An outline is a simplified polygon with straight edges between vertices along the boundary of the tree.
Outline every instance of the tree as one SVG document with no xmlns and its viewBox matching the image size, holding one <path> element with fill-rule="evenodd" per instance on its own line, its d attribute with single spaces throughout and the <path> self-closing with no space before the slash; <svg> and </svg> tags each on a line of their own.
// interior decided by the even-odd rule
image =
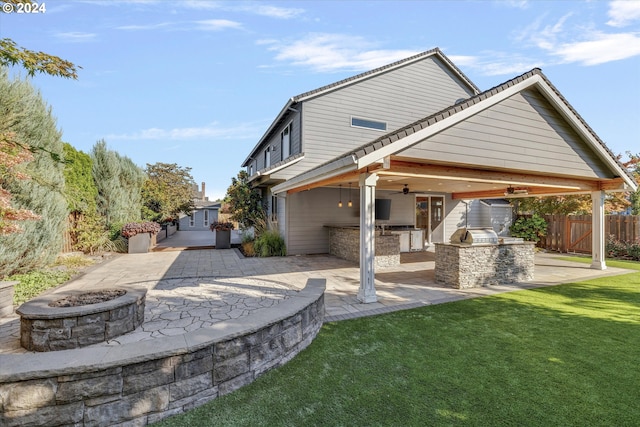
<svg viewBox="0 0 640 427">
<path fill-rule="evenodd" d="M 92 175 L 92 160 L 90 155 L 76 149 L 68 143 L 63 143 L 64 159 L 65 195 L 67 199 L 70 212 L 80 214 L 88 214 L 96 211 L 96 200 L 98 191 Z"/>
<path fill-rule="evenodd" d="M 634 177 L 637 183 L 640 183 L 640 153 L 636 154 L 632 154 L 631 152 L 627 152 L 629 159 L 628 161 L 623 163 L 623 164 L 627 169 Z M 634 215 L 640 215 L 640 189 L 637 190 L 629 195 L 629 200 L 631 208 L 631 213 Z"/>
<path fill-rule="evenodd" d="M 29 76 L 33 76 L 37 73 L 41 73 L 68 78 L 77 79 L 77 68 L 81 68 L 68 61 L 52 55 L 41 52 L 32 51 L 17 45 L 14 41 L 8 38 L 4 38 L 0 40 L 0 66 L 13 66 L 18 65 L 24 68 L 27 72 Z M 30 0 L 2 0 L 0 4 L 11 4 L 26 3 L 35 4 Z"/>
<path fill-rule="evenodd" d="M 142 204 L 141 192 L 146 176 L 143 170 L 134 164 L 128 157 L 120 155 L 116 152 L 108 149 L 105 140 L 100 140 L 94 146 L 91 153 L 92 163 L 92 174 L 98 190 L 97 201 L 97 209 L 99 214 L 105 218 L 107 226 L 140 220 Z"/>
<path fill-rule="evenodd" d="M 194 210 L 193 195 L 193 187 L 195 183 L 189 167 L 183 168 L 174 163 L 172 164 L 158 162 L 154 164 L 147 164 L 146 170 L 147 178 L 142 188 L 143 210 L 143 218 L 151 221 L 164 222 L 175 220 L 180 213 L 188 214 Z"/>
<path fill-rule="evenodd" d="M 3 166 L 1 171 L 3 184 L 0 188 L 0 235 L 20 232 L 24 230 L 14 222 L 30 219 L 36 219 L 40 217 L 28 209 L 15 209 L 11 203 L 12 194 L 6 187 L 6 182 L 11 176 L 15 179 L 26 179 L 27 175 L 20 175 L 15 172 L 17 164 L 24 163 L 33 159 L 27 154 L 38 150 L 46 152 L 55 160 L 59 160 L 59 153 L 50 150 L 40 145 L 31 145 L 32 141 L 16 139 L 16 134 L 6 127 L 0 126 L 0 154 Z M 7 79 L 4 67 L 17 65 L 23 67 L 31 77 L 37 72 L 68 78 L 77 79 L 77 70 L 74 64 L 58 57 L 41 52 L 32 51 L 19 46 L 12 40 L 4 37 L 0 42 L 0 70 L 3 74 L 0 78 Z M 34 3 L 29 0 L 3 0 L 0 4 Z"/>
<path fill-rule="evenodd" d="M 242 228 L 249 228 L 253 227 L 256 235 L 260 235 L 266 228 L 266 208 L 263 203 L 260 193 L 249 184 L 249 176 L 246 171 L 242 170 L 238 173 L 237 178 L 232 178 L 232 184 L 228 187 L 224 201 L 228 206 L 228 210 L 231 215 L 231 219 L 240 223 Z"/>
<path fill-rule="evenodd" d="M 5 156 L 13 157 L 13 161 L 31 159 L 30 161 L 7 168 L 8 163 L 3 167 L 2 186 L 4 200 L 11 196 L 11 208 L 22 212 L 29 211 L 41 218 L 36 221 L 26 221 L 21 224 L 23 233 L 4 235 L 0 247 L 0 277 L 50 263 L 55 259 L 61 248 L 63 232 L 67 215 L 67 204 L 63 195 L 64 189 L 63 163 L 58 160 L 63 156 L 61 136 L 49 107 L 29 82 L 17 79 L 9 80 L 6 69 L 0 69 L 0 136 L 5 145 L 2 150 Z M 4 210 L 1 219 L 6 220 L 8 211 Z M 32 179 L 22 179 L 27 175 Z"/>
<path fill-rule="evenodd" d="M 12 206 L 11 201 L 12 194 L 3 187 L 7 185 L 7 181 L 12 177 L 15 179 L 30 179 L 30 177 L 23 172 L 17 170 L 19 165 L 30 161 L 34 158 L 30 152 L 13 140 L 16 135 L 10 131 L 4 134 L 0 134 L 0 235 L 5 235 L 22 232 L 23 228 L 15 222 L 29 220 L 40 219 L 40 217 L 27 209 L 17 209 Z"/>
</svg>

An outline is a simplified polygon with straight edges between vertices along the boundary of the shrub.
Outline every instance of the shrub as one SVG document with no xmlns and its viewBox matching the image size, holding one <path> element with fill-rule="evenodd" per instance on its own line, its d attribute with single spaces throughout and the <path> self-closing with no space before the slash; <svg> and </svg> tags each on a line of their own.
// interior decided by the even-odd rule
<svg viewBox="0 0 640 427">
<path fill-rule="evenodd" d="M 129 238 L 142 233 L 148 233 L 157 234 L 161 229 L 160 224 L 153 222 L 135 222 L 131 223 L 128 223 L 123 226 L 121 233 L 123 237 Z"/>
<path fill-rule="evenodd" d="M 519 217 L 510 228 L 511 236 L 522 238 L 527 241 L 539 242 L 546 234 L 547 230 L 547 223 L 543 218 L 536 214 L 534 214 L 530 217 Z"/>
<path fill-rule="evenodd" d="M 269 230 L 262 233 L 260 236 L 255 239 L 254 246 L 255 254 L 261 257 L 278 256 L 286 256 L 286 246 L 284 240 L 277 231 Z"/>
<path fill-rule="evenodd" d="M 250 241 L 246 242 L 242 242 L 241 244 L 242 252 L 246 257 L 255 257 L 256 255 L 255 249 L 254 246 L 254 241 Z"/>
<path fill-rule="evenodd" d="M 608 237 L 605 247 L 606 257 L 611 258 L 627 259 L 640 261 L 640 240 L 633 242 L 628 242 L 616 240 L 614 235 Z"/>
<path fill-rule="evenodd" d="M 210 226 L 210 230 L 213 231 L 226 231 L 233 230 L 235 225 L 231 222 L 225 221 L 214 221 Z"/>
</svg>

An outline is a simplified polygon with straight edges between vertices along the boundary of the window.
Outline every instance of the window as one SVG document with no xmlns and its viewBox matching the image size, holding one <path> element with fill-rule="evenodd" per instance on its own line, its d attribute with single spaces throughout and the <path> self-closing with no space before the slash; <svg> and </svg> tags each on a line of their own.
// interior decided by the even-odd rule
<svg viewBox="0 0 640 427">
<path fill-rule="evenodd" d="M 190 216 L 189 223 L 189 227 L 194 227 L 195 225 L 195 211 L 193 211 Z"/>
<path fill-rule="evenodd" d="M 206 210 L 206 208 L 203 212 L 204 215 L 202 216 L 204 217 L 203 224 L 204 227 L 208 227 L 209 225 L 209 210 Z"/>
<path fill-rule="evenodd" d="M 282 156 L 282 161 L 291 155 L 292 150 L 291 143 L 292 123 L 289 123 L 285 129 L 281 132 L 280 137 L 280 148 Z"/>
<path fill-rule="evenodd" d="M 271 164 L 271 153 L 270 148 L 272 147 L 267 147 L 264 153 L 264 167 L 266 168 L 270 166 Z"/>
<path fill-rule="evenodd" d="M 251 176 L 253 175 L 253 164 L 250 164 L 248 167 L 248 175 Z"/>
<path fill-rule="evenodd" d="M 385 131 L 387 130 L 387 126 L 386 122 L 383 122 L 354 117 L 351 117 L 351 127 L 357 127 Z"/>
<path fill-rule="evenodd" d="M 270 211 L 270 218 L 272 222 L 277 222 L 278 220 L 278 201 L 277 196 L 272 196 L 271 198 Z"/>
</svg>

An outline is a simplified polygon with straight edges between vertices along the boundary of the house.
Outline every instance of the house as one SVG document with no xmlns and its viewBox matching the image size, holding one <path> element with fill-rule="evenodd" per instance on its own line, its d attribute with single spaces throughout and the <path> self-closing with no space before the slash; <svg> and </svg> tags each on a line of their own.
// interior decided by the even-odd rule
<svg viewBox="0 0 640 427">
<path fill-rule="evenodd" d="M 179 219 L 179 230 L 184 231 L 209 231 L 210 224 L 218 219 L 218 213 L 221 206 L 221 202 L 197 201 L 193 210 L 190 215 L 182 215 Z"/>
<path fill-rule="evenodd" d="M 190 215 L 180 215 L 179 222 L 179 230 L 186 231 L 209 231 L 210 224 L 218 219 L 218 214 L 221 207 L 221 202 L 211 202 L 205 194 L 206 182 L 202 182 L 201 191 L 196 183 L 193 186 L 193 197 L 194 209 Z"/>
<path fill-rule="evenodd" d="M 603 228 L 605 191 L 635 191 L 637 185 L 601 140 L 539 69 L 534 69 L 485 91 L 481 91 L 437 48 L 290 98 L 243 162 L 253 185 L 260 189 L 291 255 L 329 252 L 329 232 L 326 226 L 355 225 L 359 226 L 361 283 L 359 298 L 364 302 L 375 301 L 373 250 L 375 226 L 420 227 L 425 244 L 446 242 L 454 232 L 468 221 L 467 212 L 470 201 L 562 194 L 591 194 L 594 205 L 593 268 L 605 268 Z M 390 199 L 390 216 L 383 221 L 375 218 L 375 199 Z"/>
</svg>

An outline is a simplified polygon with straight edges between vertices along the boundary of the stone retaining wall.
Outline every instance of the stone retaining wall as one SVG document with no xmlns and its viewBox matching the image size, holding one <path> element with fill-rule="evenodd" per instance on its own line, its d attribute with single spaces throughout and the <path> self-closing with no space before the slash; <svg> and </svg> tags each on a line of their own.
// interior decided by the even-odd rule
<svg viewBox="0 0 640 427">
<path fill-rule="evenodd" d="M 117 346 L 101 346 L 45 353 L 13 355 L 0 355 L 0 425 L 8 427 L 29 425 L 50 427 L 65 425 L 89 426 L 144 425 L 158 421 L 169 416 L 182 413 L 250 383 L 268 370 L 286 363 L 312 342 L 323 324 L 325 279 L 309 279 L 305 289 L 278 305 L 277 309 L 260 312 L 250 316 L 219 323 L 210 328 L 197 330 L 183 335 Z"/>
<path fill-rule="evenodd" d="M 344 259 L 358 263 L 360 262 L 360 230 L 356 228 L 329 227 L 329 240 L 330 246 L 329 253 L 338 257 Z M 375 233 L 375 256 L 374 258 L 376 267 L 387 267 L 400 265 L 400 249 L 399 236 L 394 234 L 382 235 Z"/>
<path fill-rule="evenodd" d="M 435 244 L 435 280 L 446 285 L 461 289 L 506 283 L 521 282 L 533 280 L 534 272 L 534 242 L 522 242 L 496 245 L 490 244 L 471 245 L 438 243 Z"/>
</svg>

